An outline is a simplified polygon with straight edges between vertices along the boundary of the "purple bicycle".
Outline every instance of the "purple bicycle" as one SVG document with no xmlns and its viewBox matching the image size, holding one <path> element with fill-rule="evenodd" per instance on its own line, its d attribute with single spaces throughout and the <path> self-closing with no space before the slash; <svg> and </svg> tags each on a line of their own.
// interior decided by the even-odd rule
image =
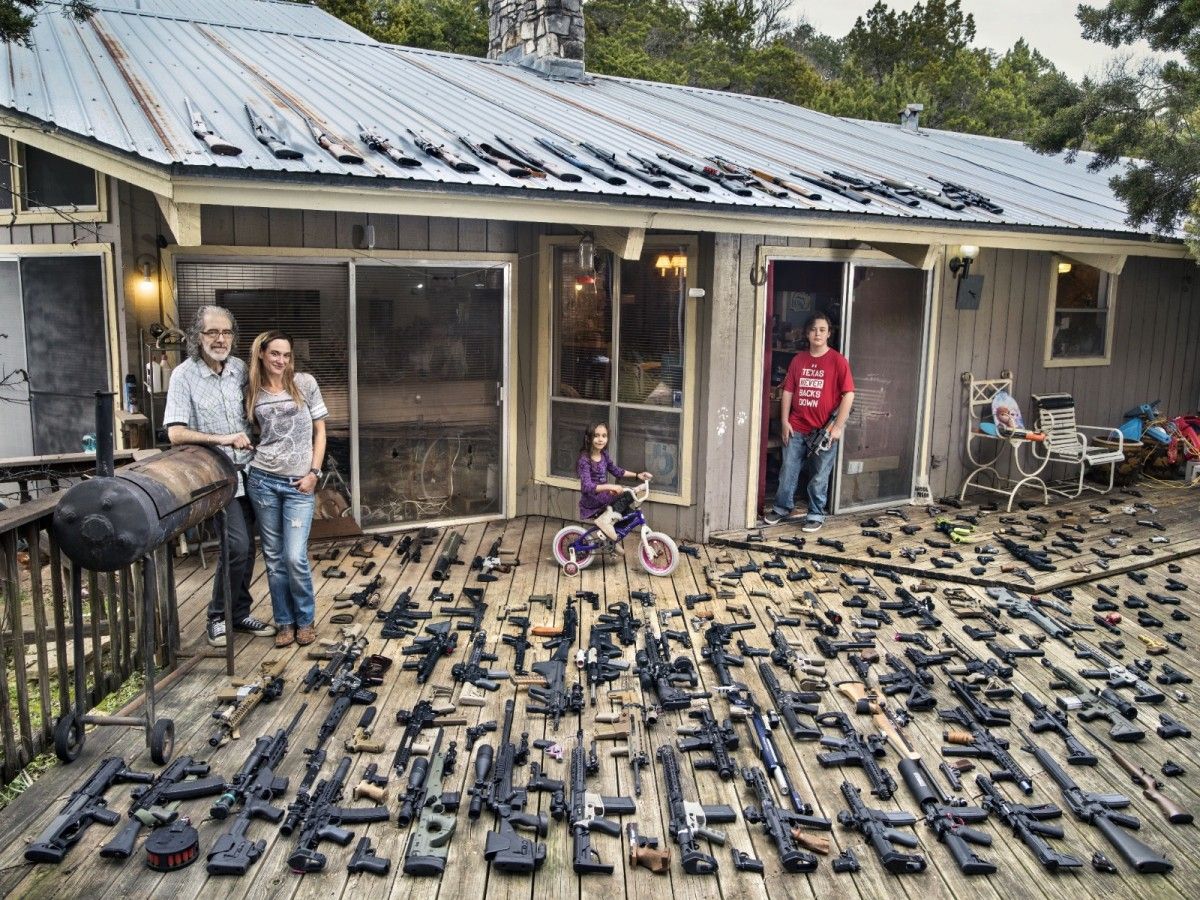
<svg viewBox="0 0 1200 900">
<path fill-rule="evenodd" d="M 649 496 L 649 481 L 645 480 L 633 488 L 627 488 L 623 493 L 628 499 L 628 510 L 613 526 L 619 542 L 634 531 L 639 532 L 638 554 L 642 566 L 650 575 L 664 577 L 671 575 L 678 565 L 679 555 L 677 545 L 669 535 L 651 529 L 640 507 Z M 572 524 L 559 530 L 552 541 L 554 558 L 567 576 L 574 576 L 591 564 L 599 553 L 613 549 L 613 544 L 597 527 Z"/>
</svg>

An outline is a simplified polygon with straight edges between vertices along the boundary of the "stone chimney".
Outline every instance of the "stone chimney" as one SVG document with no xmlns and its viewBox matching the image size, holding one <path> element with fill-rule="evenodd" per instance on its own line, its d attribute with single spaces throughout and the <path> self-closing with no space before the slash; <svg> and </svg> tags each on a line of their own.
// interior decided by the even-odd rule
<svg viewBox="0 0 1200 900">
<path fill-rule="evenodd" d="M 491 0 L 489 27 L 489 58 L 515 62 L 551 76 L 579 80 L 584 74 L 584 24 L 581 0 Z"/>
</svg>

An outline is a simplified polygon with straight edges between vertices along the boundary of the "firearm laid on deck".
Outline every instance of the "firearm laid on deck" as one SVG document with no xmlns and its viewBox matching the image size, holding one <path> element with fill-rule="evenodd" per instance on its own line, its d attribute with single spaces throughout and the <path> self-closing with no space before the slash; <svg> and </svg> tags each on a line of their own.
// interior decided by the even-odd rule
<svg viewBox="0 0 1200 900">
<path fill-rule="evenodd" d="M 636 653 L 636 670 L 642 687 L 656 698 L 658 706 L 667 711 L 687 709 L 693 700 L 711 697 L 708 691 L 685 691 L 681 687 L 696 688 L 700 682 L 691 657 L 682 655 L 671 661 L 669 644 L 663 636 L 653 633 L 648 626 L 643 633 L 643 649 Z"/>
<path fill-rule="evenodd" d="M 350 756 L 344 756 L 332 776 L 318 784 L 301 815 L 296 846 L 288 858 L 288 864 L 294 872 L 309 873 L 323 871 L 327 859 L 318 849 L 321 841 L 331 841 L 340 846 L 346 846 L 354 839 L 354 833 L 343 826 L 354 824 L 365 824 L 386 820 L 389 815 L 386 807 L 376 806 L 357 808 L 344 808 L 336 805 L 342 797 L 351 762 Z"/>
<path fill-rule="evenodd" d="M 799 715 L 815 716 L 819 711 L 818 705 L 819 697 L 815 692 L 802 692 L 785 689 L 769 664 L 759 662 L 759 673 L 776 710 L 783 720 L 794 740 L 817 740 L 822 736 L 819 728 L 802 724 L 799 719 Z"/>
<path fill-rule="evenodd" d="M 537 703 L 527 703 L 526 713 L 543 715 L 551 721 L 552 729 L 556 730 L 561 719 L 565 714 L 581 712 L 584 706 L 584 693 L 582 684 L 577 682 L 568 689 L 566 685 L 566 668 L 573 636 L 564 633 L 558 640 L 554 655 L 548 660 L 535 662 L 531 669 L 544 680 L 545 686 L 533 685 L 528 688 L 529 697 Z"/>
<path fill-rule="evenodd" d="M 442 792 L 448 775 L 447 762 L 449 753 L 439 750 L 443 734 L 440 728 L 435 739 L 429 763 L 419 758 L 414 764 L 397 819 L 398 824 L 403 827 L 416 819 L 405 851 L 404 872 L 409 875 L 422 876 L 439 876 L 444 872 L 450 842 L 455 830 L 460 797 L 459 792 Z"/>
<path fill-rule="evenodd" d="M 824 854 L 829 852 L 828 838 L 811 836 L 802 831 L 802 827 L 830 830 L 830 820 L 816 816 L 799 814 L 781 808 L 776 804 L 769 782 L 761 769 L 756 766 L 742 768 L 742 776 L 748 786 L 753 790 L 758 801 L 758 806 L 746 806 L 742 812 L 748 824 L 760 824 L 776 846 L 783 869 L 794 874 L 814 871 L 818 864 L 817 858 L 809 849 Z"/>
<path fill-rule="evenodd" d="M 177 758 L 161 771 L 151 784 L 133 789 L 128 822 L 117 835 L 100 849 L 100 855 L 105 858 L 126 859 L 132 854 L 138 835 L 143 827 L 154 829 L 174 821 L 177 816 L 177 808 L 181 800 L 210 796 L 223 791 L 225 787 L 224 779 L 218 776 L 209 776 L 210 766 L 205 762 L 198 762 L 188 755 Z"/>
<path fill-rule="evenodd" d="M 889 799 L 895 792 L 896 784 L 892 776 L 878 763 L 878 759 L 885 755 L 885 738 L 880 734 L 863 735 L 855 729 L 847 714 L 839 710 L 822 713 L 814 718 L 820 727 L 836 727 L 842 732 L 843 738 L 820 737 L 821 746 L 832 748 L 835 752 L 817 754 L 817 761 L 822 767 L 855 765 L 861 768 L 871 784 L 871 793 L 881 799 Z"/>
<path fill-rule="evenodd" d="M 719 724 L 708 707 L 701 707 L 688 712 L 688 717 L 697 720 L 698 725 L 677 727 L 677 734 L 681 735 L 677 742 L 678 749 L 682 752 L 705 751 L 711 755 L 692 764 L 697 771 L 716 771 L 722 780 L 731 780 L 737 772 L 736 763 L 729 751 L 738 748 L 739 738 L 731 720 L 727 718 Z"/>
<path fill-rule="evenodd" d="M 284 684 L 282 674 L 288 664 L 285 656 L 262 661 L 258 680 L 253 682 L 234 681 L 229 689 L 219 691 L 217 697 L 219 705 L 212 715 L 218 726 L 208 740 L 209 746 L 218 747 L 230 739 L 238 739 L 240 726 L 259 703 L 271 703 L 282 695 Z"/>
<path fill-rule="evenodd" d="M 732 807 L 725 805 L 706 805 L 685 799 L 678 758 L 673 748 L 668 745 L 661 745 L 656 753 L 663 771 L 669 814 L 669 833 L 681 849 L 682 866 L 686 874 L 716 874 L 719 866 L 715 858 L 700 849 L 698 838 L 702 837 L 722 846 L 726 838 L 723 832 L 710 828 L 709 824 L 720 824 L 736 822 L 736 812 Z"/>
<path fill-rule="evenodd" d="M 578 874 L 612 874 L 614 865 L 602 862 L 598 853 L 591 845 L 591 833 L 595 831 L 617 837 L 621 834 L 620 824 L 606 817 L 630 815 L 637 811 L 633 799 L 619 796 L 608 797 L 587 790 L 587 777 L 595 772 L 589 771 L 588 755 L 585 749 L 583 732 L 580 728 L 570 759 L 570 801 L 568 822 L 571 828 L 573 845 L 573 869 Z"/>
<path fill-rule="evenodd" d="M 941 719 L 960 725 L 962 730 L 945 731 L 943 738 L 950 746 L 942 747 L 942 756 L 988 759 L 995 765 L 991 775 L 994 780 L 1006 780 L 1014 782 L 1025 795 L 1033 794 L 1032 779 L 1010 753 L 1008 741 L 996 737 L 986 728 L 976 723 L 962 706 L 939 712 Z"/>
<path fill-rule="evenodd" d="M 1104 747 L 1116 763 L 1129 774 L 1133 782 L 1142 789 L 1144 798 L 1153 802 L 1160 808 L 1168 822 L 1172 824 L 1191 824 L 1194 818 L 1192 813 L 1185 810 L 1161 792 L 1163 784 L 1142 766 L 1134 762 L 1114 748 L 1108 745 L 1085 727 L 1085 732 Z"/>
<path fill-rule="evenodd" d="M 921 854 L 900 852 L 892 844 L 896 844 L 911 849 L 919 846 L 919 842 L 915 836 L 896 830 L 898 826 L 907 826 L 915 824 L 916 818 L 913 814 L 903 811 L 889 811 L 869 808 L 862 802 L 860 790 L 847 781 L 843 781 L 840 790 L 849 808 L 838 813 L 838 823 L 844 827 L 856 830 L 867 840 L 887 871 L 894 874 L 910 874 L 924 871 L 927 862 Z"/>
<path fill-rule="evenodd" d="M 1060 839 L 1065 835 L 1060 825 L 1045 824 L 1047 820 L 1062 816 L 1062 810 L 1051 802 L 1034 806 L 1011 803 L 986 775 L 976 775 L 976 783 L 983 792 L 981 800 L 983 808 L 1007 825 L 1034 855 L 1041 864 L 1051 871 L 1061 868 L 1077 868 L 1083 865 L 1082 861 L 1073 855 L 1060 853 L 1049 846 L 1046 838 Z"/>
<path fill-rule="evenodd" d="M 980 857 L 971 849 L 970 845 L 991 846 L 991 835 L 970 827 L 969 823 L 978 823 L 987 819 L 988 813 L 984 808 L 953 805 L 925 770 L 923 762 L 918 758 L 908 758 L 899 762 L 898 769 L 906 785 L 921 809 L 927 825 L 947 848 L 961 871 L 967 875 L 992 874 L 998 869 L 995 864 Z"/>
</svg>

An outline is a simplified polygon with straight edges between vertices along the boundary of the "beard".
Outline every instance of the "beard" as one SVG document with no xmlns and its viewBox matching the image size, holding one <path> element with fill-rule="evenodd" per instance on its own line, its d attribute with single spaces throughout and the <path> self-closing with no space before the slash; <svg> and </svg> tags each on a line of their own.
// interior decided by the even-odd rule
<svg viewBox="0 0 1200 900">
<path fill-rule="evenodd" d="M 227 346 L 223 348 L 212 348 L 214 347 L 205 348 L 204 354 L 214 361 L 220 363 L 224 363 L 228 359 L 232 352 L 232 348 Z"/>
</svg>

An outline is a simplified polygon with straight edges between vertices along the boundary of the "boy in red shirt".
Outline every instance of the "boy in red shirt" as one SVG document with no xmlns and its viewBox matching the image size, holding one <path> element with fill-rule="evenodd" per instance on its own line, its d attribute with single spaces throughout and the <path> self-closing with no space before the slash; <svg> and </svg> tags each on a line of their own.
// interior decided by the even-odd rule
<svg viewBox="0 0 1200 900">
<path fill-rule="evenodd" d="M 763 518 L 767 525 L 777 524 L 790 515 L 800 473 L 807 467 L 809 471 L 808 508 L 802 531 L 816 533 L 822 526 L 825 518 L 830 476 L 836 455 L 836 443 L 842 436 L 854 397 L 854 382 L 846 358 L 828 346 L 831 330 L 830 319 L 823 313 L 815 313 L 806 321 L 805 330 L 809 348 L 793 357 L 783 384 L 781 415 L 783 459 L 774 505 Z M 806 441 L 812 433 L 823 428 L 832 416 L 833 421 L 829 428 L 831 443 L 828 449 L 810 454 Z"/>
</svg>

